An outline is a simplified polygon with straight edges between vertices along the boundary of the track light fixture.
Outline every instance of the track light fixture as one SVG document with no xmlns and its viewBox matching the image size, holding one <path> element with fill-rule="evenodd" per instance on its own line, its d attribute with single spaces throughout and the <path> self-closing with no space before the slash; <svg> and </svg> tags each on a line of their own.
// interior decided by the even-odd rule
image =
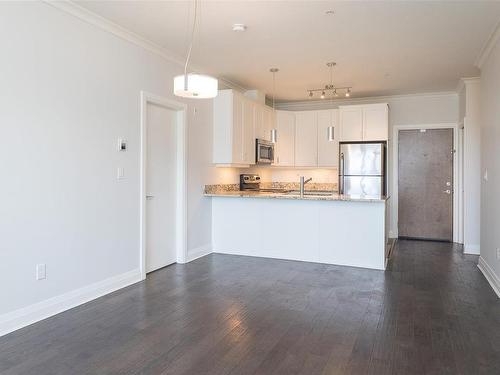
<svg viewBox="0 0 500 375">
<path fill-rule="evenodd" d="M 329 62 L 326 64 L 330 70 L 330 83 L 324 86 L 324 88 L 312 89 L 308 89 L 310 100 L 316 92 L 321 92 L 320 98 L 325 99 L 328 92 L 332 91 L 332 97 L 338 97 L 339 95 L 338 91 L 345 91 L 345 97 L 350 97 L 352 87 L 335 87 L 333 83 L 333 67 L 337 64 L 334 62 Z"/>
</svg>

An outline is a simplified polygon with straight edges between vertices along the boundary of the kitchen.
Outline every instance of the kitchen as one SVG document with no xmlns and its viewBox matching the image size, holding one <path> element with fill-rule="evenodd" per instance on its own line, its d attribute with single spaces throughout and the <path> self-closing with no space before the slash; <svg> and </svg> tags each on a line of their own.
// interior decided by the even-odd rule
<svg viewBox="0 0 500 375">
<path fill-rule="evenodd" d="M 500 270 L 499 194 L 500 2 L 456 1 L 138 1 L 69 1 L 0 2 L 2 98 L 1 225 L 0 372 L 16 374 L 306 374 L 499 374 Z"/>
<path fill-rule="evenodd" d="M 205 186 L 205 196 L 212 198 L 212 231 L 214 252 L 277 258 L 381 269 L 385 269 L 394 240 L 389 240 L 387 176 L 387 143 L 389 136 L 389 107 L 387 103 L 356 105 L 341 105 L 338 109 L 301 111 L 281 111 L 255 100 L 260 96 L 253 91 L 247 95 L 231 90 L 221 90 L 214 100 L 214 145 L 213 163 L 220 167 L 238 168 L 240 175 L 240 184 L 218 184 Z M 322 96 L 339 94 L 343 90 L 332 85 L 322 90 Z M 315 182 L 308 171 L 323 173 L 322 181 Z M 272 181 L 273 171 L 282 171 L 280 181 Z M 294 181 L 295 171 L 300 171 L 305 174 Z M 271 69 L 273 80 L 277 69 Z M 351 88 L 344 92 L 349 96 Z M 327 63 L 330 69 L 335 64 Z"/>
</svg>

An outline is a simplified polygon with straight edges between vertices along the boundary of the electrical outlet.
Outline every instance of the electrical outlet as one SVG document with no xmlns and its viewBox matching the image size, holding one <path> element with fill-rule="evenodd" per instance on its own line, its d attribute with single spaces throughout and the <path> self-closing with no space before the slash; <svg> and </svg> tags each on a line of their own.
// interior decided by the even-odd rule
<svg viewBox="0 0 500 375">
<path fill-rule="evenodd" d="M 36 280 L 41 280 L 46 279 L 46 265 L 44 264 L 37 264 L 36 267 Z"/>
<path fill-rule="evenodd" d="M 496 251 L 496 256 L 497 260 L 500 260 L 500 248 L 497 248 Z"/>
</svg>

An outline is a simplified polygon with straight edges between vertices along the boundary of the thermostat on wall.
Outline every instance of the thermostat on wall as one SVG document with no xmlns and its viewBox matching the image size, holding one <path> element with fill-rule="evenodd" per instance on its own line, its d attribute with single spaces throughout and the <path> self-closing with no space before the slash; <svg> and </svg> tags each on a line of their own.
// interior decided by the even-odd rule
<svg viewBox="0 0 500 375">
<path fill-rule="evenodd" d="M 118 139 L 118 151 L 126 151 L 127 149 L 127 141 L 123 139 Z"/>
</svg>

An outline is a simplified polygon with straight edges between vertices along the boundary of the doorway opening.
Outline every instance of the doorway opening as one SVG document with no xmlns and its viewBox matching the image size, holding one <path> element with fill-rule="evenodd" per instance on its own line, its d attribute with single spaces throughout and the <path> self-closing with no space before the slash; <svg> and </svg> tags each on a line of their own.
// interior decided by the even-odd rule
<svg viewBox="0 0 500 375">
<path fill-rule="evenodd" d="M 398 234 L 400 238 L 453 242 L 454 237 L 454 157 L 455 153 L 454 144 L 454 129 L 450 128 L 440 129 L 417 129 L 399 130 L 398 139 L 398 182 Z"/>
<path fill-rule="evenodd" d="M 142 279 L 146 278 L 147 273 L 164 267 L 175 262 L 182 263 L 186 262 L 186 201 L 185 197 L 186 183 L 186 145 L 186 105 L 141 91 L 141 146 L 140 157 L 141 161 L 140 182 L 140 266 Z"/>
</svg>

